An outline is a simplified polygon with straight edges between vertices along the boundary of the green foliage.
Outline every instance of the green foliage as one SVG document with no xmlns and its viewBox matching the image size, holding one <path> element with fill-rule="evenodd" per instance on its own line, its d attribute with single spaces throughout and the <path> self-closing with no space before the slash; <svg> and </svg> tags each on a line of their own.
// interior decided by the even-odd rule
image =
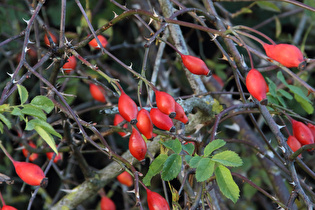
<svg viewBox="0 0 315 210">
<path fill-rule="evenodd" d="M 233 167 L 237 167 L 242 165 L 243 163 L 240 157 L 235 152 L 227 150 L 216 154 L 212 157 L 212 160 L 223 165 Z"/>
<path fill-rule="evenodd" d="M 176 153 L 179 154 L 181 152 L 182 148 L 182 146 L 179 140 L 177 139 L 173 140 L 170 140 L 163 142 L 160 143 L 162 144 L 167 148 L 172 150 Z"/>
<path fill-rule="evenodd" d="M 196 170 L 196 178 L 198 182 L 202 182 L 207 180 L 207 179 L 211 177 L 214 171 L 215 162 L 210 159 L 212 158 L 201 158 L 199 162 L 198 161 L 198 166 Z"/>
<path fill-rule="evenodd" d="M 169 181 L 175 178 L 181 171 L 182 163 L 184 160 L 188 163 L 190 167 L 196 169 L 196 180 L 199 182 L 203 182 L 209 179 L 215 173 L 220 189 L 225 196 L 235 202 L 239 196 L 239 189 L 231 176 L 231 171 L 224 166 L 233 167 L 241 166 L 243 162 L 235 152 L 228 150 L 213 154 L 213 152 L 223 147 L 226 143 L 224 140 L 218 139 L 211 142 L 205 147 L 203 156 L 195 155 L 193 157 L 194 145 L 192 144 L 182 145 L 178 139 L 170 140 L 160 143 L 172 152 L 169 156 L 165 154 L 161 154 L 152 162 L 146 175 L 143 180 L 144 184 L 148 186 L 150 185 L 150 181 L 152 177 L 161 172 L 161 178 L 166 181 Z M 229 186 L 225 185 L 229 184 Z"/>
<path fill-rule="evenodd" d="M 150 182 L 153 176 L 154 176 L 159 173 L 162 169 L 164 164 L 168 157 L 166 154 L 160 154 L 159 156 L 154 159 L 154 160 L 150 165 L 149 170 L 145 177 L 144 176 L 143 182 L 146 186 L 150 186 Z"/>
<path fill-rule="evenodd" d="M 182 159 L 180 155 L 176 154 L 171 154 L 167 159 L 164 164 L 162 171 L 162 179 L 166 181 L 169 181 L 173 179 L 178 175 L 181 170 L 182 164 Z"/>
<path fill-rule="evenodd" d="M 280 10 L 274 3 L 267 1 L 257 1 L 256 3 L 260 8 L 273 12 L 280 12 Z"/>
<path fill-rule="evenodd" d="M 192 155 L 194 151 L 195 148 L 193 144 L 188 142 L 187 144 L 182 145 L 182 149 L 188 153 L 190 155 Z"/>
<path fill-rule="evenodd" d="M 294 85 L 290 85 L 286 82 L 284 77 L 281 71 L 280 70 L 277 74 L 277 77 L 294 95 L 295 100 L 299 103 L 308 114 L 312 114 L 314 112 L 314 108 L 311 101 L 310 100 L 305 94 L 303 91 L 300 87 Z"/>
<path fill-rule="evenodd" d="M 45 96 L 37 96 L 28 104 L 24 104 L 27 102 L 29 94 L 25 87 L 21 85 L 17 85 L 21 104 L 17 106 L 11 106 L 7 104 L 0 106 L 0 132 L 3 133 L 3 123 L 11 130 L 12 124 L 8 118 L 1 113 L 7 112 L 12 115 L 20 118 L 18 119 L 25 121 L 26 125 L 25 130 L 30 131 L 35 130 L 42 138 L 53 150 L 54 152 L 58 153 L 54 139 L 52 136 L 53 135 L 59 138 L 63 137 L 57 132 L 55 130 L 50 124 L 46 122 L 47 118 L 45 112 L 49 113 L 53 110 L 54 106 L 53 102 Z M 31 120 L 28 120 L 30 116 Z"/>
<path fill-rule="evenodd" d="M 240 191 L 231 174 L 230 170 L 224 166 L 220 164 L 219 163 L 215 170 L 215 174 L 217 182 L 221 192 L 228 198 L 232 200 L 235 204 L 237 200 L 238 200 Z"/>
</svg>

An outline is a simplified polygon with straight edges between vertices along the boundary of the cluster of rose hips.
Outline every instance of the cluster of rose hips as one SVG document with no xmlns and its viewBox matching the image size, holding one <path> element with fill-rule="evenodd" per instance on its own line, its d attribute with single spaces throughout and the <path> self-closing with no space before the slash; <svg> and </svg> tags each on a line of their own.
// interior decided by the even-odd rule
<svg viewBox="0 0 315 210">
<path fill-rule="evenodd" d="M 302 70 L 306 67 L 306 62 L 304 57 L 302 53 L 296 46 L 288 44 L 281 44 L 271 45 L 264 43 L 263 47 L 265 50 L 267 56 L 277 61 L 284 66 L 289 68 L 296 67 Z M 251 69 L 248 73 L 246 77 L 246 86 L 250 94 L 262 104 L 266 105 L 267 101 L 267 97 L 266 95 L 269 90 L 267 83 L 262 75 L 259 71 L 255 69 Z"/>
<path fill-rule="evenodd" d="M 287 142 L 287 143 L 292 150 L 294 152 L 301 148 L 302 146 L 310 144 L 314 144 L 315 140 L 315 126 L 309 123 L 307 125 L 302 122 L 298 121 L 295 120 L 290 118 L 291 123 L 292 125 L 293 135 L 289 136 Z M 301 155 L 298 156 L 301 157 Z"/>
</svg>

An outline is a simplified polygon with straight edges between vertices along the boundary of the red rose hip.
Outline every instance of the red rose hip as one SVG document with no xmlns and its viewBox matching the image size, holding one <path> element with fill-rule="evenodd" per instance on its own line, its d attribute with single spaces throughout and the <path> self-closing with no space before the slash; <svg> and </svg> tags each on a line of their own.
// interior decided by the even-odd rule
<svg viewBox="0 0 315 210">
<path fill-rule="evenodd" d="M 175 132 L 175 127 L 171 118 L 167 115 L 163 113 L 157 108 L 151 108 L 150 112 L 150 116 L 152 121 L 154 125 L 160 129 L 165 130 L 172 132 Z"/>
<path fill-rule="evenodd" d="M 170 208 L 165 198 L 161 196 L 161 195 L 146 188 L 147 196 L 147 201 L 149 209 L 150 210 L 170 210 Z"/>
<path fill-rule="evenodd" d="M 293 67 L 297 67 L 301 70 L 305 69 L 306 64 L 305 59 L 300 49 L 293 45 L 287 44 L 277 44 L 275 45 L 263 44 L 263 49 L 264 47 L 267 56 L 277 61 L 283 65 L 289 68 Z"/>
<path fill-rule="evenodd" d="M 132 134 L 130 135 L 129 142 L 129 148 L 130 152 L 134 158 L 135 156 L 135 158 L 140 161 L 144 160 L 147 151 L 147 147 L 146 143 L 142 137 L 138 130 L 133 127 L 132 128 Z"/>
<path fill-rule="evenodd" d="M 266 94 L 268 91 L 268 86 L 264 78 L 261 73 L 257 70 L 255 69 L 251 69 L 247 75 L 246 80 L 246 86 L 250 94 L 262 104 L 266 104 L 267 103 L 267 99 Z"/>
<path fill-rule="evenodd" d="M 151 119 L 150 114 L 146 109 L 142 109 L 138 112 L 137 121 L 138 121 L 136 125 L 140 132 L 148 139 L 152 139 L 153 137 L 153 124 Z"/>
</svg>

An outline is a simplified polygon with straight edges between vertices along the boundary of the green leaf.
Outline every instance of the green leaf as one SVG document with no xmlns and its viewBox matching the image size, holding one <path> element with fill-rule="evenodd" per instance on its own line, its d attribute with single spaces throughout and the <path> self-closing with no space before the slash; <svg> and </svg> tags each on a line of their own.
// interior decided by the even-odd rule
<svg viewBox="0 0 315 210">
<path fill-rule="evenodd" d="M 0 105 L 0 113 L 2 113 L 6 111 L 10 111 L 10 105 L 8 104 L 4 104 Z"/>
<path fill-rule="evenodd" d="M 173 153 L 175 154 L 170 155 L 167 159 L 163 167 L 162 176 L 161 176 L 163 180 L 168 181 L 172 180 L 173 179 L 178 175 L 181 170 L 182 162 L 181 156 L 177 154 Z"/>
<path fill-rule="evenodd" d="M 42 110 L 42 109 L 36 107 L 30 104 L 26 104 L 25 106 L 24 104 L 24 107 L 21 111 L 23 114 L 28 115 L 39 118 L 40 119 L 45 120 L 47 119 L 46 115 Z"/>
<path fill-rule="evenodd" d="M 204 157 L 206 157 L 210 155 L 211 155 L 211 154 L 213 151 L 218 149 L 224 146 L 226 143 L 225 141 L 220 139 L 215 139 L 217 140 L 214 140 L 207 145 L 204 150 Z"/>
<path fill-rule="evenodd" d="M 190 167 L 195 168 L 197 168 L 199 164 L 199 163 L 202 158 L 202 157 L 197 155 L 191 158 L 189 163 Z"/>
<path fill-rule="evenodd" d="M 284 77 L 281 71 L 278 71 L 277 74 L 277 78 L 286 86 L 288 86 L 288 83 L 286 82 Z"/>
<path fill-rule="evenodd" d="M 276 31 L 276 38 L 279 38 L 280 34 L 281 36 L 282 27 L 281 23 L 278 17 L 275 17 Z"/>
<path fill-rule="evenodd" d="M 263 9 L 273 12 L 280 12 L 280 10 L 274 3 L 266 1 L 258 1 L 256 2 L 258 6 L 262 9 Z"/>
<path fill-rule="evenodd" d="M 2 114 L 0 114 L 0 120 L 9 128 L 7 129 L 11 129 L 11 122 Z"/>
<path fill-rule="evenodd" d="M 282 89 L 279 89 L 278 92 L 283 96 L 289 100 L 292 100 L 293 98 L 291 94 L 286 91 Z"/>
<path fill-rule="evenodd" d="M 20 108 L 16 107 L 14 107 L 11 113 L 12 115 L 22 117 L 24 116 Z"/>
<path fill-rule="evenodd" d="M 36 127 L 34 126 L 39 126 L 43 129 L 49 133 L 58 137 L 58 138 L 62 138 L 62 137 L 59 133 L 55 131 L 53 127 L 48 123 L 45 121 L 38 119 L 34 119 L 30 121 L 26 124 L 25 130 L 32 130 Z"/>
<path fill-rule="evenodd" d="M 18 84 L 17 86 L 19 95 L 20 97 L 21 104 L 23 104 L 27 101 L 28 97 L 28 93 L 27 89 L 23 86 Z"/>
<path fill-rule="evenodd" d="M 217 182 L 221 192 L 228 198 L 232 200 L 235 204 L 236 203 L 239 197 L 240 190 L 235 182 L 232 177 L 230 170 L 224 166 L 220 164 L 216 167 L 215 172 L 215 174 Z"/>
<path fill-rule="evenodd" d="M 212 175 L 214 171 L 215 162 L 213 161 L 209 158 L 202 158 L 199 162 L 198 167 L 196 169 L 196 179 L 198 182 L 202 182 L 210 178 Z"/>
<path fill-rule="evenodd" d="M 288 85 L 288 89 L 289 88 L 292 93 L 293 91 L 293 93 L 298 95 L 306 101 L 310 103 L 311 103 L 310 99 L 308 98 L 300 87 L 295 86 L 291 85 Z"/>
<path fill-rule="evenodd" d="M 232 151 L 228 150 L 226 151 L 225 151 L 215 154 L 212 158 L 213 161 L 220 163 L 226 166 L 230 166 L 234 167 L 241 166 L 243 163 L 242 159 L 238 156 L 238 154 Z"/>
<path fill-rule="evenodd" d="M 268 82 L 269 92 L 271 95 L 275 96 L 276 95 L 276 91 L 277 87 L 275 83 L 267 77 L 268 78 L 266 78 Z"/>
<path fill-rule="evenodd" d="M 277 98 L 283 107 L 287 107 L 285 102 L 283 98 L 279 96 Z"/>
<path fill-rule="evenodd" d="M 159 156 L 155 158 L 153 162 L 150 164 L 149 169 L 146 175 L 143 179 L 143 183 L 147 186 L 150 186 L 150 182 L 153 176 L 154 176 L 159 173 L 162 169 L 164 164 L 168 157 L 166 154 L 160 154 Z"/>
<path fill-rule="evenodd" d="M 41 127 L 37 125 L 34 128 L 37 132 L 43 139 L 51 148 L 56 154 L 58 154 L 58 150 L 57 150 L 55 142 L 52 136 Z"/>
<path fill-rule="evenodd" d="M 169 140 L 164 142 L 161 142 L 165 147 L 172 150 L 176 153 L 179 154 L 181 152 L 182 148 L 182 146 L 179 140 L 177 139 L 173 140 Z"/>
<path fill-rule="evenodd" d="M 0 122 L 0 133 L 3 133 L 4 129 L 3 131 L 4 126 L 2 122 Z"/>
<path fill-rule="evenodd" d="M 53 110 L 54 106 L 53 102 L 47 97 L 45 96 L 36 96 L 31 102 L 32 105 L 44 110 L 46 113 L 50 113 Z"/>
<path fill-rule="evenodd" d="M 184 156 L 185 158 L 186 163 L 188 163 L 188 165 L 190 161 L 193 157 L 194 156 L 186 155 Z"/>
<path fill-rule="evenodd" d="M 308 114 L 312 114 L 314 112 L 314 108 L 312 104 L 311 105 L 308 101 L 307 102 L 304 98 L 297 94 L 294 94 L 294 99 L 295 97 L 296 101 L 300 103 L 302 107 Z"/>
<path fill-rule="evenodd" d="M 188 142 L 187 144 L 182 145 L 183 150 L 184 150 L 190 155 L 192 155 L 195 149 L 195 147 L 193 143 Z"/>
</svg>

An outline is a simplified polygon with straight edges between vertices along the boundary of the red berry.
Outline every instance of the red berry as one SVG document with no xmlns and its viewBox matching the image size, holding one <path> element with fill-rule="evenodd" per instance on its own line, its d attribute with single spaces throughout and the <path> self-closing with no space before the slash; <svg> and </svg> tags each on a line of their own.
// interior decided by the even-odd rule
<svg viewBox="0 0 315 210">
<path fill-rule="evenodd" d="M 108 43 L 107 39 L 102 35 L 98 35 L 97 37 L 104 48 L 105 48 Z M 95 49 L 101 49 L 98 44 L 95 38 L 93 39 L 89 42 L 89 46 Z"/>
<path fill-rule="evenodd" d="M 33 186 L 39 186 L 46 187 L 48 183 L 48 179 L 46 178 L 44 173 L 42 169 L 37 165 L 32 163 L 26 162 L 13 161 L 13 164 L 15 168 L 15 170 L 18 176 L 26 183 Z"/>
<path fill-rule="evenodd" d="M 28 149 L 27 151 L 24 147 L 22 150 L 23 155 L 26 157 L 30 156 L 29 157 L 29 159 L 32 163 L 33 162 L 38 158 L 38 154 L 36 153 L 32 153 L 29 155 Z M 36 148 L 36 145 L 31 141 L 29 141 L 28 145 L 29 143 L 29 147 L 30 145 L 32 148 Z"/>
<path fill-rule="evenodd" d="M 76 60 L 75 55 L 74 57 L 73 55 L 69 57 L 66 62 L 63 66 L 62 68 L 66 74 L 68 74 L 76 68 L 77 61 Z"/>
<path fill-rule="evenodd" d="M 300 49 L 293 45 L 287 44 L 278 44 L 274 45 L 264 44 L 263 47 L 264 48 L 267 55 L 269 57 L 277 61 L 283 65 L 289 68 L 293 67 L 297 67 L 301 70 L 305 68 L 306 62 L 305 64 L 305 59 Z"/>
<path fill-rule="evenodd" d="M 268 86 L 264 78 L 261 73 L 257 70 L 255 69 L 251 69 L 247 75 L 246 80 L 246 86 L 250 94 L 256 99 L 261 102 L 264 100 L 264 102 L 268 102 L 264 99 L 266 99 L 266 93 L 269 91 Z"/>
<path fill-rule="evenodd" d="M 311 144 L 314 143 L 314 139 L 313 135 L 311 131 L 304 123 L 297 121 L 293 119 L 291 119 L 292 127 L 293 130 L 293 134 L 299 142 L 303 145 Z"/>
<path fill-rule="evenodd" d="M 115 114 L 113 125 L 114 123 L 114 126 L 116 126 L 125 120 L 124 119 L 120 114 Z M 127 135 L 126 134 L 125 132 L 118 132 L 119 135 L 123 137 Z M 124 123 L 123 128 L 127 128 L 128 126 L 129 125 L 125 124 Z"/>
<path fill-rule="evenodd" d="M 293 152 L 295 152 L 300 148 L 301 148 L 302 145 L 301 144 L 294 136 L 289 136 L 287 142 L 288 146 L 290 147 Z M 298 156 L 301 158 L 301 155 Z"/>
<path fill-rule="evenodd" d="M 2 208 L 2 210 L 18 210 L 16 208 L 8 205 L 4 205 Z"/>
<path fill-rule="evenodd" d="M 170 208 L 165 198 L 161 196 L 161 195 L 146 188 L 147 196 L 147 201 L 149 209 L 150 210 L 170 210 Z"/>
<path fill-rule="evenodd" d="M 102 196 L 101 201 L 101 210 L 116 210 L 116 207 L 114 202 L 109 198 L 105 196 Z"/>
<path fill-rule="evenodd" d="M 56 155 L 53 161 L 54 163 L 58 163 L 58 162 L 62 161 L 63 157 L 62 153 L 59 152 L 58 155 Z M 47 152 L 46 155 L 49 160 L 51 160 L 53 156 L 55 153 L 56 152 Z"/>
<path fill-rule="evenodd" d="M 156 90 L 155 91 L 156 99 L 156 103 L 159 110 L 165 114 L 169 115 L 169 117 L 173 118 L 176 116 L 175 107 L 175 102 L 174 98 L 170 95 L 168 93 Z"/>
<path fill-rule="evenodd" d="M 90 87 L 89 85 L 90 92 L 93 98 L 98 101 L 104 103 L 106 102 L 105 94 L 105 90 L 102 86 L 94 84 L 95 83 L 90 83 Z"/>
<path fill-rule="evenodd" d="M 136 159 L 140 161 L 144 160 L 147 151 L 147 147 L 146 143 L 142 137 L 139 131 L 133 127 L 132 128 L 132 134 L 130 135 L 129 142 L 129 148 L 130 152 Z"/>
<path fill-rule="evenodd" d="M 315 141 L 315 126 L 309 123 L 308 122 L 307 126 L 310 130 L 312 132 L 314 139 L 314 143 Z"/>
<path fill-rule="evenodd" d="M 133 177 L 126 171 L 124 171 L 124 172 L 117 176 L 117 180 L 122 184 L 128 186 L 126 187 L 131 187 L 133 184 Z"/>
<path fill-rule="evenodd" d="M 49 32 L 47 33 L 49 33 L 51 37 L 53 42 L 56 44 L 57 44 L 58 40 L 57 38 L 53 33 Z M 49 48 L 50 44 L 47 34 L 45 34 L 44 38 L 44 42 L 46 45 L 47 46 L 48 46 Z"/>
<path fill-rule="evenodd" d="M 180 54 L 181 57 L 184 65 L 191 73 L 198 75 L 203 75 L 210 76 L 211 74 L 211 72 L 206 65 L 204 61 L 199 58 L 189 55 Z"/>
<path fill-rule="evenodd" d="M 137 122 L 138 121 L 136 125 L 140 132 L 148 139 L 152 139 L 153 137 L 153 124 L 151 119 L 150 114 L 146 109 L 141 109 L 138 114 L 137 118 Z"/>
<path fill-rule="evenodd" d="M 180 104 L 176 102 L 175 104 L 175 108 L 176 116 L 174 119 L 178 120 L 185 124 L 188 124 L 189 120 L 184 111 L 184 110 Z"/>
<path fill-rule="evenodd" d="M 131 123 L 129 124 L 136 124 L 137 122 L 137 120 L 138 108 L 136 104 L 125 92 L 121 90 L 121 94 L 118 101 L 118 108 L 120 115 L 127 121 Z"/>
<path fill-rule="evenodd" d="M 176 131 L 175 130 L 175 127 L 171 118 L 167 115 L 163 113 L 157 108 L 151 108 L 150 112 L 150 116 L 152 121 L 154 125 L 160 129 L 165 130 L 172 132 Z"/>
</svg>

